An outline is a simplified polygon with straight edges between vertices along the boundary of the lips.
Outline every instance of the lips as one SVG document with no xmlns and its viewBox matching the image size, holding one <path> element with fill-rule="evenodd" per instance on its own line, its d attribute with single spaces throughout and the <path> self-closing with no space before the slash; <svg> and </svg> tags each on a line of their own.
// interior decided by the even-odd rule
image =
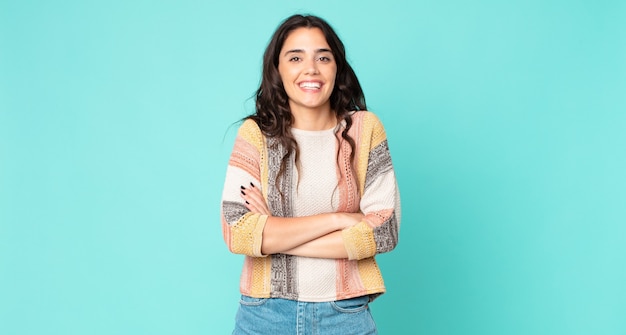
<svg viewBox="0 0 626 335">
<path fill-rule="evenodd" d="M 299 83 L 298 87 L 305 89 L 320 89 L 322 85 L 322 83 L 317 81 L 306 81 Z"/>
</svg>

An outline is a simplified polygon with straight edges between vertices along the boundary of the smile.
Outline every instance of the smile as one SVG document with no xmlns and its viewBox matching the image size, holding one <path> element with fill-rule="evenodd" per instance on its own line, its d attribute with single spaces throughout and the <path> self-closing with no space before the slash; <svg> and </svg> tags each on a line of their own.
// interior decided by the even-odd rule
<svg viewBox="0 0 626 335">
<path fill-rule="evenodd" d="M 320 89 L 321 87 L 321 83 L 319 82 L 311 82 L 307 81 L 305 82 L 301 82 L 299 85 L 300 88 L 311 89 Z"/>
</svg>

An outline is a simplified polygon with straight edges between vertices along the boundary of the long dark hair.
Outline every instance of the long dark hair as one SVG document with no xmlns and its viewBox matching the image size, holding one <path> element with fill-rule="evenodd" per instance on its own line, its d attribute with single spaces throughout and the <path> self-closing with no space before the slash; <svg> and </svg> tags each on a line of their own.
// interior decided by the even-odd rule
<svg viewBox="0 0 626 335">
<path fill-rule="evenodd" d="M 278 70 L 279 56 L 285 41 L 291 32 L 299 28 L 319 28 L 323 33 L 335 60 L 337 69 L 334 87 L 330 97 L 330 108 L 334 111 L 338 121 L 345 120 L 345 127 L 341 133 L 341 137 L 348 142 L 351 148 L 350 161 L 354 163 L 355 141 L 347 134 L 352 125 L 351 113 L 357 110 L 366 110 L 365 98 L 360 84 L 352 68 L 346 60 L 344 45 L 330 25 L 324 20 L 316 16 L 296 14 L 283 21 L 274 33 L 265 51 L 263 58 L 262 77 L 259 89 L 256 92 L 256 112 L 245 118 L 254 120 L 266 136 L 276 138 L 281 145 L 287 149 L 286 154 L 282 157 L 279 175 L 283 173 L 287 161 L 293 152 L 297 163 L 299 154 L 298 146 L 290 130 L 293 120 L 287 94 L 285 90 Z"/>
</svg>

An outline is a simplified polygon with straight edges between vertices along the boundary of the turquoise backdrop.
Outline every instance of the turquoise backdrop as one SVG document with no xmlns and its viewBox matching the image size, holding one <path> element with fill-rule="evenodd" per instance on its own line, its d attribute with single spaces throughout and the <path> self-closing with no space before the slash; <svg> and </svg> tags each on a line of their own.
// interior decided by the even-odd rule
<svg viewBox="0 0 626 335">
<path fill-rule="evenodd" d="M 371 305 L 381 334 L 528 335 L 626 335 L 626 1 L 488 1 L 208 1 L 194 0 L 160 1 L 4 0 L 0 2 L 0 335 L 82 334 L 229 334 L 238 304 L 238 279 L 243 257 L 228 252 L 222 239 L 219 215 L 221 189 L 238 119 L 254 111 L 251 97 L 258 85 L 262 52 L 278 22 L 294 13 L 313 13 L 328 19 L 345 43 L 349 59 L 361 80 L 370 109 L 378 114 L 386 127 L 403 197 L 402 229 L 398 249 L 378 257 L 389 291 Z"/>
</svg>

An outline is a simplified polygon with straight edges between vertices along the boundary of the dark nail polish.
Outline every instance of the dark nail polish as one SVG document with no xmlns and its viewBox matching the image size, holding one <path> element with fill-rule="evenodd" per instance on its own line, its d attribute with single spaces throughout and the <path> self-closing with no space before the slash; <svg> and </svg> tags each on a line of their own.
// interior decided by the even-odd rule
<svg viewBox="0 0 626 335">
<path fill-rule="evenodd" d="M 249 202 L 247 201 L 244 202 L 247 204 L 249 204 Z"/>
<path fill-rule="evenodd" d="M 240 186 L 240 187 L 242 190 L 246 188 L 244 186 Z"/>
<path fill-rule="evenodd" d="M 251 181 L 250 184 L 252 187 L 255 187 L 253 183 Z"/>
<path fill-rule="evenodd" d="M 242 189 L 241 194 L 246 195 L 246 194 Z"/>
</svg>

